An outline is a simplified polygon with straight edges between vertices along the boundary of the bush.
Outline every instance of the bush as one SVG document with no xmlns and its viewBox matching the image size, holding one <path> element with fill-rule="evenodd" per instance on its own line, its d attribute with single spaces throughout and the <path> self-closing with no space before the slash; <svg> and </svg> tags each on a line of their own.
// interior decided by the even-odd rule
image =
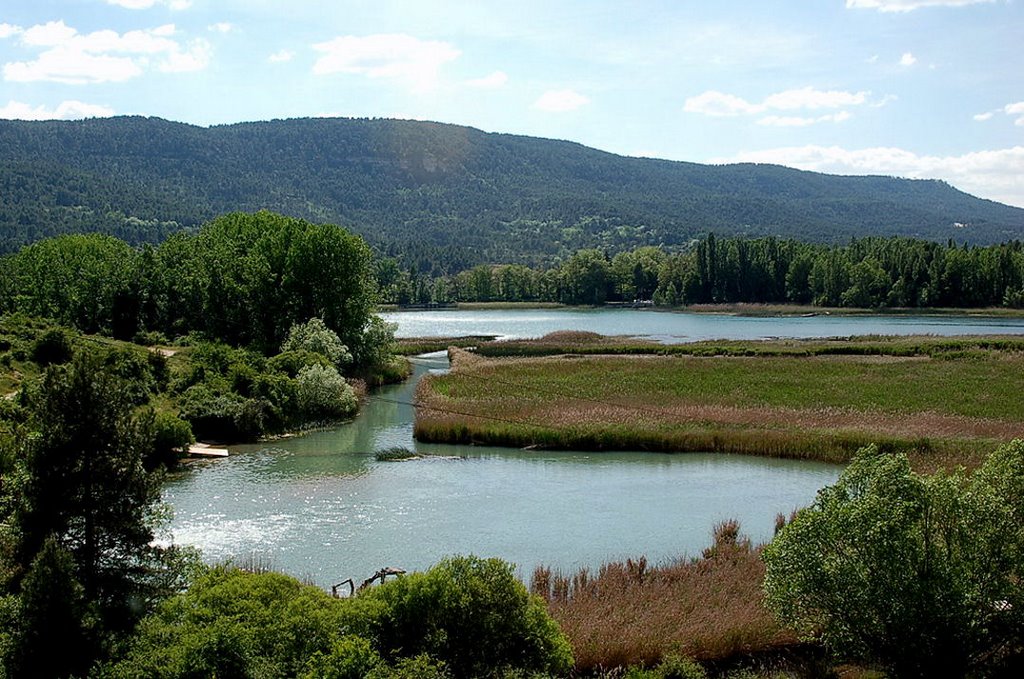
<svg viewBox="0 0 1024 679">
<path fill-rule="evenodd" d="M 291 327 L 287 338 L 281 346 L 281 352 L 304 351 L 322 355 L 335 367 L 340 369 L 352 362 L 352 355 L 335 332 L 326 326 L 323 320 L 319 318 L 311 318 L 305 323 L 296 324 Z"/>
<path fill-rule="evenodd" d="M 352 415 L 358 407 L 358 401 L 352 388 L 333 367 L 315 366 L 308 366 L 300 370 L 296 378 L 296 388 L 299 410 L 307 420 L 326 419 L 336 419 Z"/>
<path fill-rule="evenodd" d="M 311 366 L 333 367 L 329 360 L 321 354 L 304 350 L 296 350 L 283 352 L 269 359 L 266 365 L 270 371 L 286 374 L 290 377 L 296 377 L 303 368 Z"/>
<path fill-rule="evenodd" d="M 312 659 L 330 656 L 340 634 L 342 601 L 331 598 L 318 588 L 302 584 L 296 579 L 276 573 L 251 573 L 225 568 L 215 568 L 195 581 L 188 591 L 164 602 L 155 614 L 143 620 L 119 662 L 107 666 L 98 675 L 110 677 L 158 676 L 163 677 L 263 677 L 296 676 Z"/>
<path fill-rule="evenodd" d="M 361 598 L 382 603 L 384 609 L 373 622 L 370 633 L 378 640 L 385 658 L 425 654 L 444 662 L 454 677 L 488 676 L 503 668 L 555 673 L 567 672 L 572 665 L 572 653 L 556 623 L 549 617 L 540 599 L 530 595 L 513 574 L 511 565 L 497 559 L 481 559 L 471 556 L 447 559 L 426 572 L 405 576 L 364 593 Z"/>
<path fill-rule="evenodd" d="M 764 551 L 766 603 L 785 621 L 808 638 L 819 639 L 841 659 L 877 665 L 895 677 L 958 676 L 988 672 L 1024 658 L 1024 485 L 1024 441 L 1016 441 L 996 451 L 971 478 L 961 472 L 924 477 L 914 474 L 905 455 L 885 455 L 873 447 L 860 451 L 836 484 L 821 491 L 812 507 L 799 512 Z"/>
<path fill-rule="evenodd" d="M 70 331 L 62 328 L 53 328 L 44 332 L 34 343 L 31 356 L 33 361 L 42 366 L 47 366 L 55 364 L 64 364 L 71 360 L 73 353 L 72 339 Z"/>
<path fill-rule="evenodd" d="M 155 416 L 153 425 L 154 433 L 153 453 L 147 461 L 147 467 L 152 468 L 162 465 L 170 467 L 187 454 L 189 448 L 195 441 L 191 428 L 188 422 L 171 413 L 165 412 L 158 412 Z"/>
</svg>

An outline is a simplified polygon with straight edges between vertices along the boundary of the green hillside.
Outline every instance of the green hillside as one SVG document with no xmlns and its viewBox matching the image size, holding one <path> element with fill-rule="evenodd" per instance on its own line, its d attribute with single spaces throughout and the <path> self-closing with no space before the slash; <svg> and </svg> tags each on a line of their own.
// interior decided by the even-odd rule
<svg viewBox="0 0 1024 679">
<path fill-rule="evenodd" d="M 204 128 L 152 118 L 121 117 L 80 121 L 0 121 L 0 253 L 40 238 L 70 231 L 102 231 L 132 242 L 157 241 L 179 228 L 193 228 L 223 212 L 264 208 L 309 220 L 337 222 L 363 235 L 382 253 L 402 255 L 410 263 L 442 263 L 449 272 L 483 262 L 543 263 L 582 247 L 600 247 L 613 251 L 644 245 L 678 245 L 709 231 L 727 235 L 777 235 L 821 242 L 844 242 L 853 236 L 902 235 L 942 241 L 994 243 L 1024 236 L 1024 210 L 973 197 L 939 181 L 826 175 L 767 165 L 705 165 L 617 156 L 568 142 L 489 133 L 466 127 L 425 122 L 372 119 L 302 119 L 238 124 Z"/>
</svg>

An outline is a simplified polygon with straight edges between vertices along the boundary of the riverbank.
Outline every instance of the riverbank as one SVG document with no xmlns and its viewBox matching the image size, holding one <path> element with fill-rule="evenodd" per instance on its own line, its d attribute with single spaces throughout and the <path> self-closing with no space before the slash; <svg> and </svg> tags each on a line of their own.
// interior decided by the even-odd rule
<svg viewBox="0 0 1024 679">
<path fill-rule="evenodd" d="M 586 333 L 557 333 L 543 340 L 483 344 L 473 353 L 453 349 L 452 373 L 426 377 L 418 388 L 415 434 L 419 441 L 564 449 L 728 452 L 844 463 L 861 447 L 870 444 L 908 453 L 919 470 L 964 464 L 972 466 L 997 445 L 1017 437 L 1024 428 L 1024 404 L 1019 397 L 1020 376 L 1024 367 L 1024 344 L 1020 338 L 990 337 L 955 338 L 915 337 L 801 341 L 707 342 L 670 346 L 593 337 Z"/>
</svg>

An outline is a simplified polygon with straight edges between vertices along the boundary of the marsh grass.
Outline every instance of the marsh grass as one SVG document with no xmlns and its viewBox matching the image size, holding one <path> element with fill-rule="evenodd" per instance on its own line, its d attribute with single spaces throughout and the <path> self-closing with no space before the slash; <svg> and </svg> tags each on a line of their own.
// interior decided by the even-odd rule
<svg viewBox="0 0 1024 679">
<path fill-rule="evenodd" d="M 611 668 L 631 666 L 653 666 L 672 656 L 693 658 L 704 663 L 727 665 L 748 658 L 776 654 L 801 647 L 794 633 L 782 627 L 762 605 L 761 587 L 765 572 L 759 549 L 740 535 L 738 522 L 726 521 L 715 528 L 714 541 L 701 558 L 652 567 L 644 558 L 604 564 L 595 574 L 584 568 L 572 573 L 562 573 L 541 567 L 535 570 L 529 588 L 542 598 L 572 645 L 578 672 L 586 673 Z"/>
<path fill-rule="evenodd" d="M 1024 399 L 1018 398 L 1024 372 L 1024 339 L 995 337 L 946 339 L 865 337 L 833 341 L 740 342 L 711 344 L 717 353 L 700 355 L 697 348 L 675 356 L 572 353 L 545 357 L 489 359 L 479 352 L 451 351 L 453 372 L 424 378 L 417 393 L 416 437 L 426 441 L 550 448 L 728 452 L 845 462 L 863 445 L 874 443 L 886 450 L 908 452 L 920 470 L 928 470 L 956 462 L 972 465 L 989 449 L 1024 432 Z M 607 349 L 606 339 L 573 338 L 574 345 Z M 564 343 L 564 335 L 547 343 Z"/>
<path fill-rule="evenodd" d="M 398 461 L 412 459 L 420 457 L 415 451 L 403 446 L 394 446 L 380 450 L 375 453 L 375 459 L 380 462 L 385 461 Z"/>
<path fill-rule="evenodd" d="M 464 348 L 475 347 L 481 344 L 495 341 L 496 335 L 472 335 L 470 336 L 446 337 L 415 337 L 398 339 L 396 343 L 396 353 L 403 356 L 410 356 L 447 350 L 450 347 Z"/>
</svg>

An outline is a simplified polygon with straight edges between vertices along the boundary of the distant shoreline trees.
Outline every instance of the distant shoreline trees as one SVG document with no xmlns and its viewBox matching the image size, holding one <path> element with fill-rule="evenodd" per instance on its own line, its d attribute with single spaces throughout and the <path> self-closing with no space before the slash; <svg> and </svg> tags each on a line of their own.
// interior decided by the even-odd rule
<svg viewBox="0 0 1024 679">
<path fill-rule="evenodd" d="M 536 269 L 514 264 L 481 265 L 450 276 L 431 279 L 416 275 L 415 270 L 401 271 L 392 259 L 377 262 L 382 301 L 390 303 L 459 302 L 551 302 L 580 305 L 647 300 L 659 306 L 726 303 L 803 304 L 826 307 L 871 308 L 895 307 L 908 308 L 946 307 L 969 308 L 1001 306 L 1024 309 L 1024 245 L 1019 240 L 985 247 L 944 244 L 900 237 L 859 239 L 842 246 L 814 244 L 779 238 L 719 238 L 711 233 L 685 251 L 670 253 L 656 247 L 644 247 L 610 256 L 598 250 L 582 250 L 552 268 Z"/>
</svg>

